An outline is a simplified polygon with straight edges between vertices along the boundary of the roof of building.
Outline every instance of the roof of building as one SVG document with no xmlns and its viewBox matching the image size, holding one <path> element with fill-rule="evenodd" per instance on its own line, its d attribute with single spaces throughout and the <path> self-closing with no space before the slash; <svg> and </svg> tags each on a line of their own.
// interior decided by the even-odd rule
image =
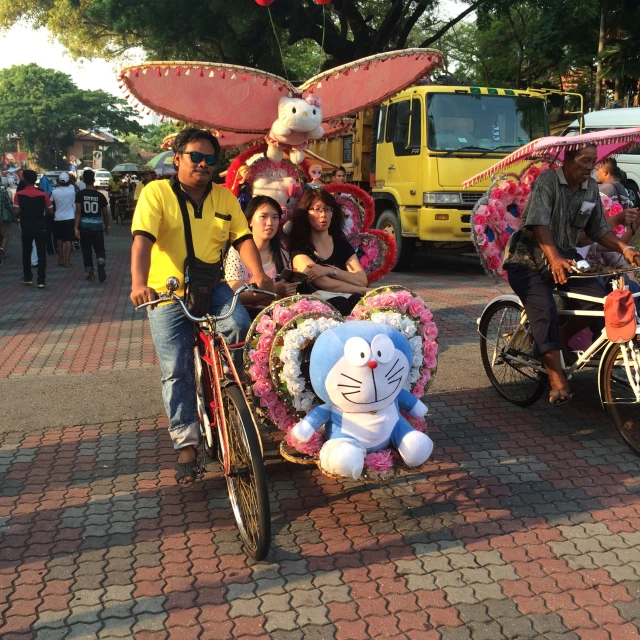
<svg viewBox="0 0 640 640">
<path fill-rule="evenodd" d="M 98 130 L 89 131 L 85 130 L 79 130 L 76 136 L 76 140 L 83 141 L 90 141 L 99 142 L 102 144 L 112 144 L 118 141 L 115 137 L 102 131 Z"/>
</svg>

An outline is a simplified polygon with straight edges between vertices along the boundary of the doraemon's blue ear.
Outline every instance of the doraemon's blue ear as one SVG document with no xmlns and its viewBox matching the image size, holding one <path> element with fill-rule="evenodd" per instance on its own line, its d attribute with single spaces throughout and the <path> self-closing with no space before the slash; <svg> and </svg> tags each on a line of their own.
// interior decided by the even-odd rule
<svg viewBox="0 0 640 640">
<path fill-rule="evenodd" d="M 374 337 L 381 334 L 389 337 L 396 348 L 403 352 L 410 364 L 413 358 L 411 345 L 406 337 L 396 330 L 384 324 L 365 321 L 348 321 L 322 333 L 317 339 L 313 347 L 310 359 L 310 379 L 315 392 L 325 403 L 330 401 L 326 389 L 325 382 L 330 371 L 344 355 L 344 345 L 349 338 L 360 337 L 364 339 L 370 344 Z"/>
</svg>

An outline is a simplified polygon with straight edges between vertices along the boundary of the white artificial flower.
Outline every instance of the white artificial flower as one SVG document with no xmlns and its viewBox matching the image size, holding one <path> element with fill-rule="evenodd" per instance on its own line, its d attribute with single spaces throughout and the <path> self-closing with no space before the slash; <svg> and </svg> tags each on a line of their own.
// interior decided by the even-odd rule
<svg viewBox="0 0 640 640">
<path fill-rule="evenodd" d="M 388 318 L 387 324 L 393 328 L 400 331 L 402 330 L 403 319 L 400 313 L 391 313 L 387 314 Z"/>
<path fill-rule="evenodd" d="M 413 384 L 417 382 L 420 376 L 420 374 L 419 367 L 413 367 L 410 372 L 409 374 L 409 378 L 408 379 L 411 384 Z"/>
<path fill-rule="evenodd" d="M 284 346 L 292 348 L 300 349 L 307 339 L 300 330 L 294 330 L 289 332 L 285 335 L 284 342 Z"/>
<path fill-rule="evenodd" d="M 314 393 L 309 392 L 305 392 L 300 395 L 300 406 L 301 410 L 305 412 L 309 412 L 312 408 L 315 397 Z"/>
<path fill-rule="evenodd" d="M 422 339 L 419 335 L 414 337 L 410 338 L 409 342 L 410 342 L 414 354 L 417 353 L 422 354 L 423 348 L 423 344 Z"/>
<path fill-rule="evenodd" d="M 282 362 L 300 363 L 300 350 L 296 348 L 288 347 L 283 347 L 280 353 L 280 358 Z"/>
<path fill-rule="evenodd" d="M 371 321 L 377 323 L 386 324 L 384 325 L 389 325 L 389 318 L 391 314 L 380 312 L 378 312 L 371 315 Z"/>
<path fill-rule="evenodd" d="M 302 393 L 305 389 L 305 384 L 303 380 L 299 378 L 295 379 L 287 382 L 287 387 L 292 396 L 295 398 Z"/>
<path fill-rule="evenodd" d="M 293 379 L 297 378 L 301 375 L 301 371 L 298 363 L 292 362 L 288 362 L 283 368 L 283 376 L 287 379 Z"/>
<path fill-rule="evenodd" d="M 423 358 L 422 354 L 416 353 L 414 352 L 412 363 L 412 367 L 418 367 L 422 365 L 423 363 L 424 358 Z"/>
<path fill-rule="evenodd" d="M 413 337 L 417 333 L 417 329 L 414 322 L 410 318 L 405 318 L 402 322 L 402 332 L 405 336 L 409 338 Z"/>
<path fill-rule="evenodd" d="M 308 339 L 312 339 L 315 338 L 318 332 L 315 320 L 311 319 L 307 319 L 300 325 L 299 329 L 304 337 Z"/>
</svg>

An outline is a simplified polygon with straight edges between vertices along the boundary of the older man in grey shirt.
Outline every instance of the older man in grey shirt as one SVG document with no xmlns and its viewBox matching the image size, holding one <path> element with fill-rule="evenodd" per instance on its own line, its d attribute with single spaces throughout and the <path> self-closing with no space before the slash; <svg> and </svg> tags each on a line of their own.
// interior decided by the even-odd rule
<svg viewBox="0 0 640 640">
<path fill-rule="evenodd" d="M 588 238 L 610 250 L 620 252 L 630 264 L 640 264 L 640 253 L 626 245 L 611 232 L 604 218 L 597 183 L 590 177 L 597 160 L 596 146 L 588 146 L 577 150 L 566 152 L 562 168 L 544 171 L 535 182 L 522 218 L 520 230 L 513 235 L 505 252 L 504 266 L 511 286 L 524 305 L 533 336 L 551 383 L 550 402 L 555 405 L 564 404 L 570 397 L 570 389 L 562 368 L 561 350 L 572 336 L 593 321 L 591 317 L 573 316 L 559 329 L 557 310 L 553 297 L 553 288 L 603 298 L 607 290 L 594 278 L 568 280 L 567 276 L 581 257 L 576 250 L 579 238 L 584 232 Z M 571 300 L 574 309 L 602 309 L 602 305 L 585 301 Z"/>
</svg>

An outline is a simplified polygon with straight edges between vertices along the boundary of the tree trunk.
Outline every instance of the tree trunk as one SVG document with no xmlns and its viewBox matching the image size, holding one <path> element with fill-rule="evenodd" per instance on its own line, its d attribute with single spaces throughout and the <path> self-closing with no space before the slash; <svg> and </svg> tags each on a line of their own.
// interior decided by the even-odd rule
<svg viewBox="0 0 640 640">
<path fill-rule="evenodd" d="M 595 101 L 594 110 L 601 110 L 602 94 L 602 79 L 601 75 L 602 71 L 602 62 L 598 58 L 596 75 L 595 96 Z M 598 55 L 600 56 L 604 48 L 605 30 L 605 20 L 606 2 L 605 0 L 601 0 L 601 7 L 599 32 Z"/>
</svg>

